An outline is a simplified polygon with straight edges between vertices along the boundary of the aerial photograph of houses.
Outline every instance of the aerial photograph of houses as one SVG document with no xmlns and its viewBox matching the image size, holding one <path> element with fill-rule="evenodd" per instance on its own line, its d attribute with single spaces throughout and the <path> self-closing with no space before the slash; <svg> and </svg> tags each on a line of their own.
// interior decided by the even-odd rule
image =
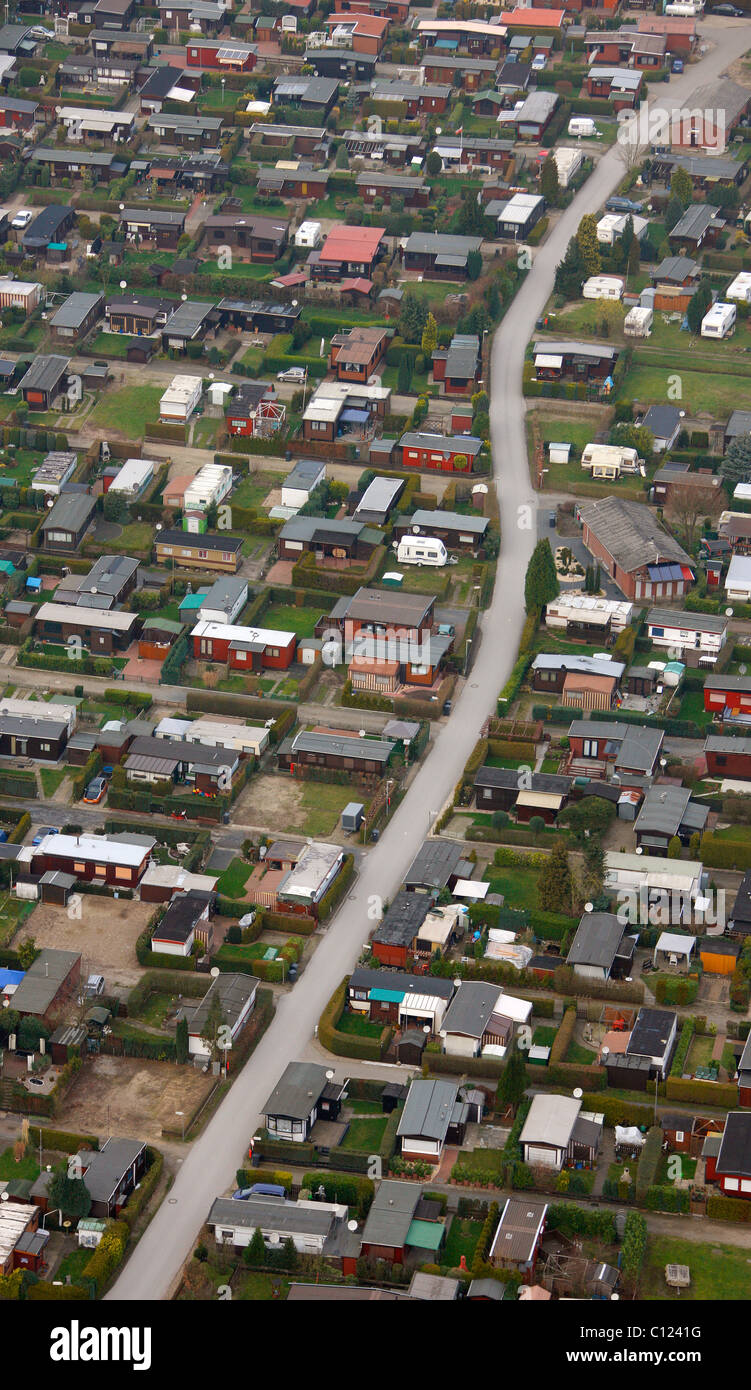
<svg viewBox="0 0 751 1390">
<path fill-rule="evenodd" d="M 8 0 L 0 31 L 0 1298 L 51 1324 L 50 1361 L 121 1360 L 138 1369 L 193 1371 L 190 1302 L 200 1302 L 214 1345 L 244 1352 L 248 1325 L 208 1307 L 249 1302 L 541 1302 L 546 1336 L 540 1366 L 599 1361 L 586 1344 L 611 1336 L 603 1361 L 710 1364 L 701 1342 L 722 1302 L 751 1300 L 751 0 L 524 0 Z"/>
</svg>

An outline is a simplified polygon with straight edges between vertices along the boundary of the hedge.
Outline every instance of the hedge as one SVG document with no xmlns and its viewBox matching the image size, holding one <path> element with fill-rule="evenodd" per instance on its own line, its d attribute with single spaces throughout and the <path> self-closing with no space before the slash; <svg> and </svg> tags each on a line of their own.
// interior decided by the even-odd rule
<svg viewBox="0 0 751 1390">
<path fill-rule="evenodd" d="M 159 1182 L 163 1169 L 163 1156 L 161 1152 L 147 1145 L 146 1152 L 146 1157 L 149 1166 L 141 1177 L 138 1185 L 130 1195 L 126 1205 L 121 1214 L 121 1221 L 127 1225 L 131 1232 L 141 1213 L 151 1198 Z"/>
<path fill-rule="evenodd" d="M 732 869 L 742 871 L 751 868 L 751 843 L 718 837 L 712 832 L 706 832 L 702 835 L 699 852 L 699 856 L 706 867 Z"/>
<path fill-rule="evenodd" d="M 635 1285 L 641 1270 L 647 1247 L 647 1225 L 643 1216 L 639 1213 L 631 1211 L 626 1218 L 623 1240 L 621 1248 L 621 1267 L 624 1274 L 631 1284 Z"/>
<path fill-rule="evenodd" d="M 74 1154 L 83 1149 L 97 1150 L 100 1142 L 96 1136 L 77 1134 L 46 1127 L 30 1126 L 29 1133 L 29 1143 L 38 1151 L 40 1144 L 46 1149 L 56 1152 Z"/>
<path fill-rule="evenodd" d="M 326 1201 L 337 1202 L 356 1209 L 359 1217 L 365 1217 L 371 1206 L 375 1192 L 374 1182 L 368 1177 L 349 1175 L 344 1178 L 340 1172 L 334 1174 L 324 1171 L 306 1172 L 302 1180 L 303 1187 L 317 1193 L 318 1187 L 323 1187 Z"/>
<path fill-rule="evenodd" d="M 689 1104 L 695 1103 L 716 1106 L 729 1110 L 736 1109 L 738 1102 L 738 1093 L 737 1086 L 731 1083 L 724 1083 L 674 1077 L 672 1075 L 667 1078 L 665 1091 L 667 1100 L 679 1101 Z"/>
<path fill-rule="evenodd" d="M 564 1060 L 570 1044 L 573 1039 L 577 1017 L 576 1006 L 570 1006 L 566 1009 L 550 1050 L 550 1063 L 554 1065 Z"/>
<path fill-rule="evenodd" d="M 94 1283 L 98 1294 L 102 1294 L 104 1289 L 123 1260 L 130 1233 L 126 1220 L 120 1219 L 109 1223 L 99 1243 L 82 1272 L 85 1279 Z"/>
<path fill-rule="evenodd" d="M 635 1186 L 636 1200 L 642 1202 L 647 1190 L 655 1184 L 662 1152 L 663 1134 L 660 1125 L 652 1125 L 648 1132 L 637 1163 Z"/>
<path fill-rule="evenodd" d="M 513 668 L 510 676 L 499 695 L 497 701 L 497 713 L 502 716 L 506 713 L 518 694 L 528 670 L 531 665 L 533 658 L 532 653 L 528 653 L 518 659 Z"/>
<path fill-rule="evenodd" d="M 624 1101 L 617 1096 L 609 1094 L 585 1093 L 582 1100 L 582 1109 L 586 1111 L 592 1110 L 603 1115 L 606 1127 L 614 1128 L 616 1124 L 621 1125 L 649 1126 L 653 1120 L 653 1106 L 632 1102 Z"/>
<path fill-rule="evenodd" d="M 707 1203 L 707 1217 L 711 1219 L 723 1220 L 738 1223 L 748 1223 L 751 1219 L 751 1204 L 747 1200 L 732 1198 L 720 1194 L 710 1196 Z"/>
<path fill-rule="evenodd" d="M 349 976 L 345 976 L 334 992 L 320 1017 L 318 1025 L 318 1039 L 322 1046 L 335 1055 L 352 1057 L 375 1062 L 380 1061 L 388 1046 L 393 1030 L 389 1027 L 384 1027 L 379 1038 L 368 1038 L 338 1032 L 336 1026 L 343 1012 Z"/>
<path fill-rule="evenodd" d="M 318 907 L 318 921 L 322 922 L 332 915 L 347 892 L 354 876 L 355 868 L 355 863 L 353 854 L 347 854 L 344 858 L 340 871 L 331 886 L 320 900 Z"/>
<path fill-rule="evenodd" d="M 546 1227 L 551 1230 L 557 1230 L 568 1236 L 583 1235 L 611 1244 L 615 1243 L 616 1238 L 615 1221 L 613 1214 L 608 1211 L 577 1206 L 572 1203 L 553 1203 L 548 1207 Z"/>
<path fill-rule="evenodd" d="M 695 1021 L 694 1017 L 687 1017 L 683 1024 L 670 1071 L 670 1077 L 678 1078 L 682 1077 L 684 1065 L 695 1030 Z"/>
</svg>

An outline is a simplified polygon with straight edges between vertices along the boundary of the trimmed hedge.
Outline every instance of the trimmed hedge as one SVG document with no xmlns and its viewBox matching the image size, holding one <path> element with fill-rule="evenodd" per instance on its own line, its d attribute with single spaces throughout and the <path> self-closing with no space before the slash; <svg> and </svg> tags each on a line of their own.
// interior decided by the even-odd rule
<svg viewBox="0 0 751 1390">
<path fill-rule="evenodd" d="M 319 922 L 325 921 L 332 915 L 347 892 L 354 876 L 355 868 L 355 863 L 353 854 L 347 854 L 344 858 L 340 871 L 331 886 L 321 899 L 318 906 L 318 918 Z"/>
<path fill-rule="evenodd" d="M 40 1143 L 40 1137 L 43 1148 L 57 1152 L 69 1154 L 75 1154 L 82 1149 L 99 1150 L 99 1139 L 95 1136 L 71 1133 L 43 1126 L 30 1126 L 29 1133 L 29 1143 L 38 1151 Z"/>
<path fill-rule="evenodd" d="M 678 1078 L 682 1077 L 684 1065 L 695 1030 L 695 1020 L 692 1016 L 684 1020 L 670 1071 L 670 1077 Z"/>
<path fill-rule="evenodd" d="M 130 1233 L 130 1228 L 125 1220 L 120 1219 L 109 1224 L 98 1245 L 82 1271 L 84 1279 L 94 1283 L 98 1297 L 100 1296 L 123 1260 Z"/>
<path fill-rule="evenodd" d="M 648 1189 L 655 1184 L 662 1151 L 663 1134 L 660 1126 L 652 1125 L 648 1132 L 638 1160 L 635 1181 L 635 1192 L 637 1202 L 642 1202 Z"/>
<path fill-rule="evenodd" d="M 149 1145 L 146 1150 L 146 1155 L 149 1165 L 145 1172 L 142 1176 L 137 1187 L 130 1195 L 126 1205 L 121 1214 L 121 1220 L 132 1231 L 136 1221 L 151 1198 L 159 1182 L 163 1169 L 163 1154 Z"/>
<path fill-rule="evenodd" d="M 710 1196 L 707 1203 L 707 1218 L 745 1224 L 751 1221 L 751 1204 L 747 1200 L 732 1198 L 720 1194 Z"/>
<path fill-rule="evenodd" d="M 390 1042 L 393 1030 L 387 1026 L 383 1029 L 379 1038 L 368 1038 L 339 1032 L 336 1027 L 344 1008 L 349 977 L 345 976 L 331 997 L 319 1020 L 318 1027 L 318 1038 L 323 1047 L 335 1055 L 353 1057 L 361 1060 L 380 1061 Z"/>
<path fill-rule="evenodd" d="M 738 1107 L 738 1087 L 733 1084 L 698 1080 L 694 1079 L 686 1080 L 671 1075 L 667 1078 L 665 1090 L 667 1099 L 691 1104 L 695 1103 L 720 1107 L 729 1111 Z"/>
</svg>

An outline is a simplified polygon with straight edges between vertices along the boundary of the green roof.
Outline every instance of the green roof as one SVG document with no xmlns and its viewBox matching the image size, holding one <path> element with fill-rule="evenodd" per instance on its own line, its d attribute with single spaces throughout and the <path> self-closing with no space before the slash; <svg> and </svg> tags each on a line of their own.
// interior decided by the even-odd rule
<svg viewBox="0 0 751 1390">
<path fill-rule="evenodd" d="M 440 1247 L 444 1234 L 444 1225 L 441 1221 L 431 1222 L 417 1219 L 411 1222 L 407 1235 L 406 1242 L 408 1246 L 435 1251 Z"/>
</svg>

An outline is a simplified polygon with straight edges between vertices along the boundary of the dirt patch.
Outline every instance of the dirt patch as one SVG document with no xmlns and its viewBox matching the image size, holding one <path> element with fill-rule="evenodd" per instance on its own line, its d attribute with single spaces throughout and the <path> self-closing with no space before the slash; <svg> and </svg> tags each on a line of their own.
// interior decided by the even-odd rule
<svg viewBox="0 0 751 1390">
<path fill-rule="evenodd" d="M 188 1119 L 212 1090 L 215 1079 L 190 1066 L 177 1067 L 172 1063 L 151 1062 L 141 1059 L 99 1055 L 85 1065 L 66 1098 L 56 1120 L 60 1127 L 78 1133 L 93 1133 L 103 1136 L 108 1126 L 110 1134 L 152 1142 L 161 1140 L 163 1126 L 173 1130 L 181 1123 L 174 1112 L 181 1110 Z"/>
<path fill-rule="evenodd" d="M 154 912 L 155 905 L 83 893 L 79 895 L 81 916 L 68 917 L 68 909 L 50 904 L 38 904 L 26 922 L 19 940 L 33 937 L 38 947 L 81 951 L 85 973 L 103 973 L 108 989 L 120 984 L 132 987 L 143 973 L 136 960 L 135 942 Z"/>
<path fill-rule="evenodd" d="M 251 784 L 239 795 L 234 807 L 234 819 L 242 823 L 266 826 L 269 830 L 282 831 L 293 829 L 303 824 L 307 815 L 301 805 L 302 785 L 291 778 L 262 774 L 254 777 Z"/>
</svg>

